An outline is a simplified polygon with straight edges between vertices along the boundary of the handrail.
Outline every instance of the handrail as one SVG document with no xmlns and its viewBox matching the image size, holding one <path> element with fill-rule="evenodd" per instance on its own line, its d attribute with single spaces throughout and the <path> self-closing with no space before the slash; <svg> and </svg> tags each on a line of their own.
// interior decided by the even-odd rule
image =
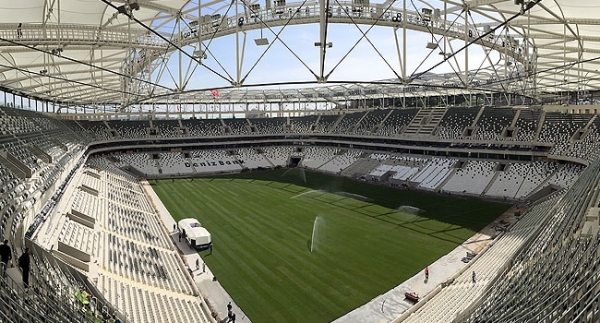
<svg viewBox="0 0 600 323">
<path fill-rule="evenodd" d="M 125 313 L 115 305 L 112 304 L 105 299 L 101 293 L 92 285 L 88 284 L 83 275 L 79 278 L 75 277 L 70 270 L 67 270 L 68 266 L 59 259 L 48 255 L 43 258 L 47 261 L 49 266 L 59 272 L 61 277 L 65 277 L 66 281 L 63 281 L 63 285 L 70 288 L 67 294 L 70 297 L 75 297 L 75 290 L 82 287 L 89 292 L 93 299 L 95 299 L 95 304 L 93 307 L 90 300 L 90 311 L 97 313 L 101 313 L 104 315 L 108 314 L 114 316 L 119 316 L 122 323 L 127 323 L 128 321 L 125 317 Z M 101 310 L 106 307 L 113 310 L 111 314 L 109 310 L 106 313 Z M 37 257 L 38 254 L 38 248 L 32 248 L 33 252 Z M 124 315 L 116 315 L 120 313 Z"/>
<path fill-rule="evenodd" d="M 165 50 L 169 44 L 157 36 L 153 35 L 148 35 L 141 31 L 139 33 L 144 35 L 131 35 L 130 31 L 126 28 L 107 28 L 101 29 L 95 26 L 60 24 L 25 24 L 18 30 L 17 24 L 0 24 L 0 39 L 5 39 L 14 41 L 20 43 L 33 43 L 37 44 L 41 41 L 47 41 L 59 46 L 58 40 L 64 41 L 72 45 L 93 43 L 95 44 L 110 45 L 117 44 L 120 48 L 124 44 L 130 44 L 134 47 L 139 48 L 139 47 L 152 48 L 159 50 Z"/>
</svg>

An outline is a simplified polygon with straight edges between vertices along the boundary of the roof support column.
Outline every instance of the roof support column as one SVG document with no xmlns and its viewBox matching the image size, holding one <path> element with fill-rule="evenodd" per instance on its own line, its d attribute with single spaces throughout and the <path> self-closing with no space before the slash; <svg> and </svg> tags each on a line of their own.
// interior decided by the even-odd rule
<svg viewBox="0 0 600 323">
<path fill-rule="evenodd" d="M 464 24 L 465 28 L 464 33 L 465 48 L 464 75 L 464 81 L 463 81 L 466 89 L 470 92 L 469 81 L 469 26 L 469 22 L 468 18 L 470 14 L 469 7 L 465 5 L 464 18 L 465 19 Z M 470 99 L 471 101 L 471 96 Z"/>
<path fill-rule="evenodd" d="M 326 44 L 327 36 L 327 29 L 328 15 L 333 14 L 329 10 L 329 0 L 319 0 L 320 18 L 320 37 L 318 45 L 319 45 L 319 68 L 318 83 L 325 83 L 326 81 L 324 75 L 325 56 L 327 47 L 327 42 Z"/>
<path fill-rule="evenodd" d="M 180 49 L 178 52 L 178 59 L 179 83 L 177 87 L 180 92 L 184 90 L 184 86 L 182 76 L 183 78 L 182 65 L 182 52 Z M 177 17 L 177 24 L 179 39 L 181 39 L 182 31 L 181 33 L 181 29 L 182 17 L 180 12 Z M 167 108 L 167 113 L 168 111 L 168 106 Z"/>
<path fill-rule="evenodd" d="M 236 48 L 236 83 L 240 85 L 241 75 L 241 71 L 240 52 L 239 43 L 240 23 L 239 19 L 240 19 L 237 0 L 231 0 L 234 2 L 235 8 L 235 15 L 237 23 L 236 24 L 236 32 L 235 36 Z M 265 0 L 268 1 L 270 0 Z"/>
<path fill-rule="evenodd" d="M 57 16 L 57 22 L 58 22 L 57 27 L 58 35 L 57 33 L 58 42 L 58 46 L 60 49 L 61 45 L 61 1 L 59 0 L 57 2 L 57 7 L 58 11 Z"/>
<path fill-rule="evenodd" d="M 407 80 L 407 48 L 407 43 L 406 39 L 407 35 L 406 28 L 406 1 L 403 1 L 403 11 L 402 18 L 403 40 L 403 60 L 402 65 L 403 63 L 402 74 L 403 82 L 404 84 Z M 404 103 L 403 102 L 403 107 L 405 107 Z"/>
</svg>

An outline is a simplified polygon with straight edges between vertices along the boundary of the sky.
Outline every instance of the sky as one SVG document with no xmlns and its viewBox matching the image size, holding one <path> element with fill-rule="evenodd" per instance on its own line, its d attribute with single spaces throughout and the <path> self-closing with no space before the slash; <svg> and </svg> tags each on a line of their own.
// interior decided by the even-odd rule
<svg viewBox="0 0 600 323">
<path fill-rule="evenodd" d="M 313 44 L 319 41 L 319 24 L 302 24 L 283 27 L 264 28 L 261 30 L 244 28 L 239 34 L 239 53 L 236 49 L 236 34 L 204 41 L 202 46 L 208 46 L 207 57 L 202 63 L 223 76 L 237 80 L 236 61 L 242 62 L 240 77 L 245 85 L 269 83 L 302 82 L 317 82 L 313 73 L 319 74 L 319 48 Z M 401 28 L 397 28 L 362 25 L 333 23 L 328 26 L 327 42 L 332 42 L 332 47 L 327 49 L 325 71 L 329 82 L 362 81 L 370 81 L 394 78 L 398 75 L 402 77 L 400 58 L 404 53 L 399 54 L 395 39 L 397 36 L 402 53 L 403 33 Z M 442 37 L 427 33 L 408 30 L 406 35 L 407 53 L 407 76 L 425 71 L 444 60 L 439 48 L 432 50 L 426 48 L 427 42 L 439 42 Z M 189 64 L 190 58 L 182 56 L 183 75 L 189 78 L 186 89 L 203 89 L 230 87 L 231 83 L 195 63 Z M 491 60 L 486 59 L 485 51 L 479 46 L 471 46 L 469 50 L 469 70 L 496 64 L 499 54 L 491 54 Z M 159 83 L 173 87 L 177 81 L 179 54 L 173 53 Z M 460 52 L 452 59 L 436 67 L 432 72 L 439 73 L 449 73 L 463 69 L 465 64 L 464 52 Z M 465 44 L 463 39 L 451 39 L 446 52 L 456 51 Z M 254 38 L 269 38 L 270 46 L 255 46 Z M 407 10 L 420 10 L 419 2 L 407 0 Z M 193 53 L 196 47 L 187 46 L 183 49 L 189 53 Z M 397 8 L 402 8 L 402 2 L 398 1 L 393 5 Z M 228 7 L 224 6 L 217 11 L 224 14 Z M 290 86 L 277 85 L 276 88 L 285 88 Z M 368 35 L 361 39 L 363 32 Z M 274 39 L 279 32 L 279 40 Z M 457 20 L 464 22 L 464 17 Z M 232 6 L 230 13 L 235 12 Z M 300 85 L 291 85 L 296 88 Z M 175 79 L 169 75 L 175 75 Z"/>
<path fill-rule="evenodd" d="M 320 24 L 312 23 L 257 29 L 250 29 L 247 23 L 237 35 L 239 39 L 236 51 L 236 34 L 203 41 L 203 48 L 207 47 L 207 58 L 202 60 L 203 67 L 177 51 L 172 51 L 163 67 L 156 68 L 151 80 L 172 89 L 179 88 L 180 77 L 185 84 L 184 91 L 219 89 L 232 87 L 229 78 L 237 80 L 236 62 L 241 62 L 240 77 L 249 89 L 276 88 L 282 89 L 319 86 L 313 73 L 319 74 L 319 48 L 314 46 L 320 37 Z M 329 85 L 347 82 L 361 82 L 392 79 L 402 76 L 401 61 L 405 59 L 402 50 L 403 43 L 407 43 L 406 56 L 407 76 L 426 71 L 435 66 L 432 72 L 439 74 L 457 72 L 465 67 L 465 51 L 461 52 L 446 62 L 442 62 L 445 56 L 439 54 L 443 45 L 433 50 L 425 47 L 430 41 L 442 43 L 442 37 L 425 32 L 407 30 L 405 40 L 402 28 L 362 25 L 350 23 L 329 23 L 327 31 L 327 42 L 333 44 L 327 51 L 324 69 Z M 491 60 L 486 59 L 484 49 L 477 45 L 469 48 L 469 70 L 496 64 L 500 56 L 496 53 L 491 55 Z M 238 4 L 238 11 L 243 13 L 244 7 L 241 1 L 220 1 L 202 9 L 202 16 L 216 13 L 233 15 L 236 9 L 231 4 Z M 425 5 L 418 0 L 399 0 L 392 3 L 391 12 L 397 14 L 405 3 L 408 11 L 420 12 Z M 160 19 L 154 22 L 151 27 L 161 26 L 158 31 L 171 34 L 177 29 L 174 20 Z M 456 51 L 465 45 L 464 39 L 447 38 L 448 45 L 446 52 Z M 253 42 L 257 38 L 268 38 L 270 46 L 258 46 Z M 198 48 L 196 43 L 182 47 L 190 56 Z M 336 15 L 340 3 L 350 6 L 350 2 L 330 1 Z M 469 18 L 476 22 L 490 20 L 472 13 Z M 449 16 L 449 20 L 464 23 L 464 15 Z M 302 8 L 310 7 L 310 12 L 315 12 L 315 2 L 305 2 Z M 288 1 L 288 7 L 297 8 L 303 1 Z M 190 2 L 186 8 L 192 8 L 198 5 L 196 0 Z M 265 8 L 265 0 L 251 2 Z M 432 5 L 442 6 L 442 1 L 431 0 Z M 373 0 L 370 9 L 384 0 Z M 117 19 L 122 26 L 125 17 L 121 15 Z M 271 88 L 257 85 L 275 83 Z M 225 79 L 208 70 L 210 69 L 225 77 Z M 87 70 L 87 66 L 82 65 L 81 70 Z M 191 11 L 191 15 L 197 16 L 197 12 Z M 396 42 L 397 38 L 399 43 L 400 53 Z M 90 0 L 82 0 L 82 5 Z M 186 18 L 186 23 L 192 22 Z"/>
</svg>

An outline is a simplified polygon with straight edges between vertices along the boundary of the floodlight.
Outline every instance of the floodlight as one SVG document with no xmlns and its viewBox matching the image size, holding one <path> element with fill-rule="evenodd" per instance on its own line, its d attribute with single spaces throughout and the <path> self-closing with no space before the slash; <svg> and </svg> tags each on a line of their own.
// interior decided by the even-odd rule
<svg viewBox="0 0 600 323">
<path fill-rule="evenodd" d="M 269 40 L 266 38 L 258 38 L 254 40 L 256 45 L 259 46 L 264 46 L 269 44 Z"/>
<path fill-rule="evenodd" d="M 326 46 L 329 48 L 332 48 L 333 44 L 332 42 L 328 42 L 327 44 L 326 42 Z M 321 46 L 321 42 L 316 42 L 315 41 L 314 46 L 319 47 Z"/>
<path fill-rule="evenodd" d="M 428 42 L 426 46 L 427 49 L 436 49 L 438 47 L 437 43 L 432 42 Z"/>
<path fill-rule="evenodd" d="M 268 39 L 263 37 L 263 33 L 262 26 L 261 24 L 260 34 L 260 38 L 255 39 L 255 44 L 258 46 L 264 46 L 269 44 L 269 40 Z"/>
</svg>

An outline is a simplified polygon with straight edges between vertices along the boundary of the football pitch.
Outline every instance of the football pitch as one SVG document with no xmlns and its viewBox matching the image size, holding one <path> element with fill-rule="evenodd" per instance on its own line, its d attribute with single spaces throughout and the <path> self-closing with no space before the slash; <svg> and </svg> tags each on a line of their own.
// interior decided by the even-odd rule
<svg viewBox="0 0 600 323">
<path fill-rule="evenodd" d="M 277 170 L 244 173 L 208 178 L 151 181 L 152 186 L 176 221 L 189 217 L 196 217 L 211 233 L 214 246 L 212 255 L 202 251 L 202 257 L 229 294 L 253 322 L 330 322 L 396 286 L 453 249 L 507 210 L 510 205 L 389 188 L 299 169 Z"/>
</svg>

